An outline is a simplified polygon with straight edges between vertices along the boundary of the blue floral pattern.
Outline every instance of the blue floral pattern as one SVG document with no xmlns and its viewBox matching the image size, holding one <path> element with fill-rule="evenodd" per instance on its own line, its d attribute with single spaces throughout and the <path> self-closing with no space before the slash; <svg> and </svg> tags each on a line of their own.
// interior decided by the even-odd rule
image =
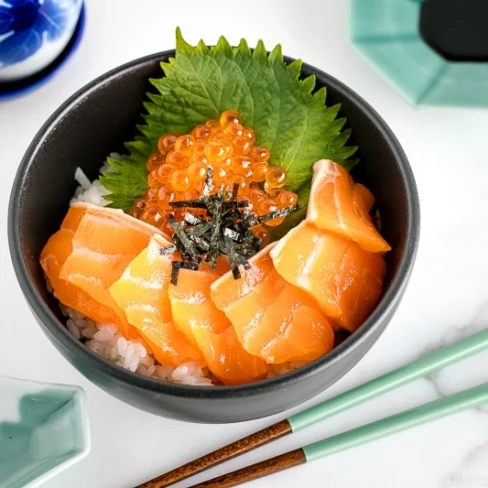
<svg viewBox="0 0 488 488">
<path fill-rule="evenodd" d="M 37 52 L 42 46 L 44 41 L 54 41 L 62 36 L 72 19 L 73 9 L 82 0 L 0 0 L 0 66 L 8 66 L 25 60 Z"/>
</svg>

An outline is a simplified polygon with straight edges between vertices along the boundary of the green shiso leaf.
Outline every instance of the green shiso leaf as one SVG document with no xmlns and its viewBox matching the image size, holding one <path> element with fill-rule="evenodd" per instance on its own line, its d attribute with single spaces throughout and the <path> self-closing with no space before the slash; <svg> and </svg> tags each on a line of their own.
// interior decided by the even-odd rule
<svg viewBox="0 0 488 488">
<path fill-rule="evenodd" d="M 148 156 L 152 153 L 151 144 L 147 141 L 133 141 L 135 142 L 125 144 L 129 154 L 122 155 L 120 161 L 109 157 L 107 160 L 113 171 L 108 171 L 101 175 L 100 179 L 102 184 L 112 193 L 106 197 L 111 201 L 110 207 L 122 209 L 127 213 L 135 201 L 143 195 L 148 186 L 147 177 L 146 163 Z"/>
<path fill-rule="evenodd" d="M 269 55 L 261 40 L 252 52 L 244 40 L 234 49 L 222 36 L 216 46 L 209 48 L 201 40 L 196 47 L 187 44 L 178 28 L 176 34 L 176 57 L 161 64 L 165 77 L 150 80 L 158 92 L 149 94 L 145 105 L 144 123 L 138 127 L 142 135 L 138 140 L 127 145 L 129 152 L 120 162 L 109 161 L 115 171 L 102 176 L 102 182 L 111 193 L 112 206 L 128 210 L 136 199 L 142 196 L 147 186 L 145 160 L 155 150 L 158 137 L 169 132 L 189 133 L 195 126 L 220 117 L 224 110 L 235 109 L 242 115 L 244 123 L 254 129 L 258 143 L 271 151 L 271 164 L 285 167 L 288 173 L 287 188 L 299 193 L 302 210 L 306 207 L 314 162 L 323 158 L 331 159 L 350 169 L 357 162 L 351 159 L 357 148 L 347 145 L 350 130 L 343 130 L 346 120 L 338 117 L 340 106 L 326 107 L 326 88 L 315 90 L 315 76 L 300 79 L 302 63 L 298 60 L 286 65 L 279 45 Z M 304 215 L 302 211 L 287 219 L 287 227 Z M 279 225 L 280 234 L 286 228 Z"/>
</svg>

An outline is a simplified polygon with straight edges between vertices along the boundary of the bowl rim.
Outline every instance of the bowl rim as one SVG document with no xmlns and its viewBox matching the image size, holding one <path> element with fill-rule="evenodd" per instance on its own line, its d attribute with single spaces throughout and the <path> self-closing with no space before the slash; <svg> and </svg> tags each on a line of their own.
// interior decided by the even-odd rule
<svg viewBox="0 0 488 488">
<path fill-rule="evenodd" d="M 100 87 L 130 71 L 135 67 L 150 62 L 163 62 L 175 56 L 173 49 L 138 58 L 104 73 L 77 91 L 54 112 L 38 131 L 25 153 L 17 171 L 10 197 L 8 213 L 8 238 L 11 257 L 18 281 L 28 303 L 39 320 L 47 330 L 68 349 L 78 349 L 78 353 L 95 362 L 93 366 L 109 372 L 113 378 L 137 388 L 169 395 L 174 397 L 224 399 L 253 396 L 261 393 L 288 387 L 305 379 L 325 372 L 327 368 L 360 347 L 393 312 L 406 287 L 415 262 L 420 235 L 420 208 L 418 192 L 414 176 L 406 155 L 396 137 L 381 116 L 359 95 L 337 79 L 313 66 L 303 63 L 302 70 L 316 74 L 327 87 L 332 86 L 342 95 L 368 115 L 383 138 L 388 141 L 406 189 L 407 217 L 406 243 L 399 267 L 388 289 L 372 313 L 359 329 L 323 357 L 284 375 L 247 384 L 210 388 L 206 386 L 181 385 L 143 376 L 122 368 L 96 354 L 71 335 L 65 326 L 54 314 L 33 285 L 21 251 L 18 222 L 23 178 L 33 163 L 45 136 L 50 133 L 69 111 Z M 284 57 L 287 64 L 294 58 Z"/>
</svg>

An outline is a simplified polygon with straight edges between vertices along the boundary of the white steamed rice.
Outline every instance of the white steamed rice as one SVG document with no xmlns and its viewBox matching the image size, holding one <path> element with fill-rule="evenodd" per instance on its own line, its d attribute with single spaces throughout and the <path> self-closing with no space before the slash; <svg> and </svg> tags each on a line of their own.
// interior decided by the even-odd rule
<svg viewBox="0 0 488 488">
<path fill-rule="evenodd" d="M 106 206 L 111 202 L 103 198 L 111 193 L 102 185 L 99 179 L 95 179 L 92 183 L 81 168 L 77 168 L 74 176 L 79 185 L 76 189 L 71 203 L 80 202 L 89 203 L 98 206 Z M 106 161 L 100 170 L 100 174 L 103 174 L 107 172 L 113 171 Z M 119 155 L 115 153 L 109 155 L 114 159 L 118 159 Z"/>
<path fill-rule="evenodd" d="M 145 347 L 139 343 L 125 339 L 118 331 L 117 325 L 112 324 L 104 324 L 95 322 L 72 309 L 60 304 L 61 311 L 67 318 L 66 326 L 73 337 L 84 342 L 87 347 L 104 358 L 124 368 L 148 377 L 153 377 L 174 383 L 197 386 L 212 386 L 212 381 L 208 376 L 208 371 L 196 364 L 190 362 L 182 364 L 175 368 L 168 367 L 157 364 L 152 356 L 148 354 Z"/>
<path fill-rule="evenodd" d="M 207 368 L 202 368 L 198 364 L 191 362 L 184 363 L 175 368 L 160 365 L 141 343 L 125 339 L 114 324 L 98 323 L 67 307 L 60 302 L 60 308 L 63 315 L 67 318 L 66 325 L 68 330 L 74 338 L 83 342 L 90 349 L 104 358 L 126 369 L 148 377 L 152 377 L 173 383 L 198 386 L 210 386 L 218 384 Z M 80 167 L 76 169 L 75 178 L 79 185 L 75 192 L 71 203 L 80 202 L 88 203 L 99 206 L 106 206 L 111 202 L 105 198 L 110 193 L 102 184 L 99 179 L 91 182 Z M 274 377 L 284 374 L 305 364 L 301 362 L 293 362 L 286 364 L 270 366 L 268 377 Z M 100 170 L 101 175 L 112 170 L 106 162 Z M 114 153 L 109 156 L 118 160 L 119 155 Z M 53 292 L 52 287 L 48 281 L 48 291 Z"/>
</svg>

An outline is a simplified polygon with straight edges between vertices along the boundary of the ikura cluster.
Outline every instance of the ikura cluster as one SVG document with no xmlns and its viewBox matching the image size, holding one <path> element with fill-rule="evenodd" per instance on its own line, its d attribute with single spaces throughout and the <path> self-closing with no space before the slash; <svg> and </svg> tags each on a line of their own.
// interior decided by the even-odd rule
<svg viewBox="0 0 488 488">
<path fill-rule="evenodd" d="M 171 214 L 177 221 L 183 218 L 186 208 L 176 210 L 170 204 L 174 202 L 197 199 L 202 196 L 208 167 L 213 168 L 213 177 L 214 185 L 211 193 L 221 190 L 231 192 L 237 184 L 239 200 L 249 200 L 251 211 L 260 216 L 296 204 L 298 199 L 297 194 L 283 189 L 287 181 L 285 168 L 269 165 L 270 153 L 268 149 L 255 145 L 255 135 L 253 129 L 243 126 L 241 116 L 236 111 L 230 110 L 222 113 L 220 120 L 209 120 L 203 125 L 199 125 L 188 135 L 168 134 L 161 137 L 158 142 L 158 151 L 147 160 L 148 175 L 148 188 L 144 196 L 136 202 L 131 210 L 131 215 L 159 228 L 171 236 L 174 232 L 167 220 Z M 266 244 L 269 240 L 269 233 L 263 225 L 255 229 L 255 234 Z M 266 222 L 269 227 L 281 224 L 285 217 L 282 217 Z"/>
</svg>

